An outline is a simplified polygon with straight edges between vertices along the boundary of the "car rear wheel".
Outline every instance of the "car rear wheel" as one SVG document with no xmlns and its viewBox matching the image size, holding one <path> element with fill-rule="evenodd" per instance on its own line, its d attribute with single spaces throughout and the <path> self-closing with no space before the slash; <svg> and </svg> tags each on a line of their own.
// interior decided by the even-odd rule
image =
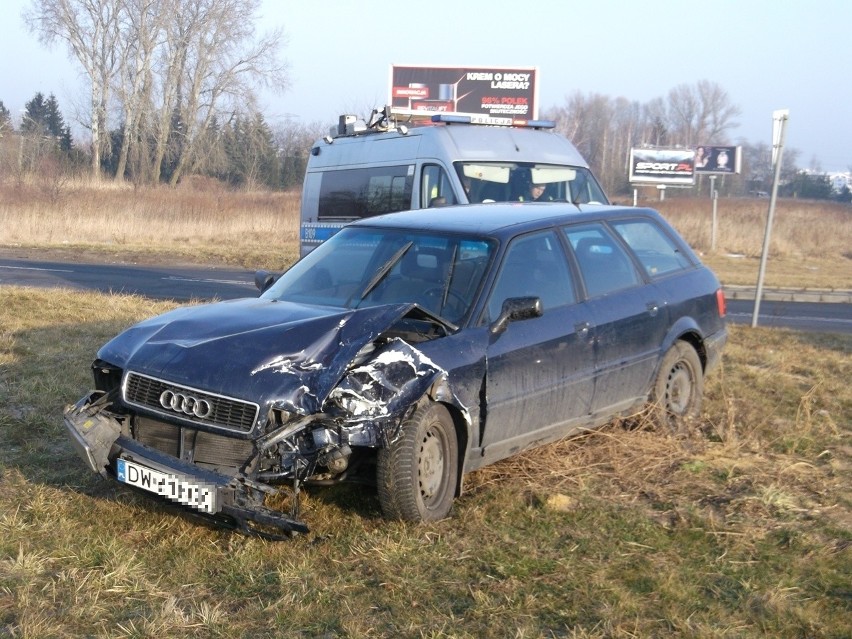
<svg viewBox="0 0 852 639">
<path fill-rule="evenodd" d="M 661 424 L 676 430 L 699 415 L 703 396 L 703 372 L 701 362 L 694 348 L 686 342 L 679 341 L 668 350 L 663 359 L 655 382 L 652 399 L 656 412 L 657 419 Z"/>
<path fill-rule="evenodd" d="M 456 434 L 452 419 L 446 408 L 439 403 L 429 402 L 416 410 L 412 416 L 403 423 L 401 433 L 395 442 L 378 453 L 377 473 L 378 495 L 383 512 L 387 518 L 423 522 L 440 520 L 448 516 L 454 497 L 458 474 L 458 455 Z"/>
</svg>

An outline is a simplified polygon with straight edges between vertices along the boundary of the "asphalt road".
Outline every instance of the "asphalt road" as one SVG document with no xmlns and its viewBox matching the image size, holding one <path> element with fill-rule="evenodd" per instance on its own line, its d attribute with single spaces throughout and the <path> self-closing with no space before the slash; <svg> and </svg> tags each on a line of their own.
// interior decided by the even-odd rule
<svg viewBox="0 0 852 639">
<path fill-rule="evenodd" d="M 839 333 L 852 334 L 852 304 L 844 303 L 794 302 L 784 302 L 763 300 L 760 305 L 758 325 L 764 327 L 781 327 L 812 332 Z M 728 300 L 728 320 L 733 323 L 751 325 L 754 306 L 754 300 Z"/>
<path fill-rule="evenodd" d="M 89 264 L 0 258 L 0 284 L 43 287 L 60 287 L 83 290 L 137 294 L 159 299 L 173 299 L 178 301 L 224 299 L 258 296 L 258 292 L 254 285 L 254 272 L 240 269 L 177 266 L 161 267 L 146 265 L 106 264 Z M 760 306 L 759 326 L 782 327 L 814 332 L 852 333 L 852 303 L 835 303 L 775 301 L 764 300 Z M 751 324 L 754 302 L 750 300 L 728 300 L 729 320 L 734 323 Z"/>
<path fill-rule="evenodd" d="M 158 299 L 173 299 L 178 301 L 224 299 L 244 297 L 257 297 L 258 291 L 254 285 L 254 271 L 204 267 L 160 267 L 148 265 L 102 264 L 73 263 L 0 258 L 0 285 L 7 284 L 41 287 L 61 287 L 82 290 L 136 294 Z"/>
</svg>

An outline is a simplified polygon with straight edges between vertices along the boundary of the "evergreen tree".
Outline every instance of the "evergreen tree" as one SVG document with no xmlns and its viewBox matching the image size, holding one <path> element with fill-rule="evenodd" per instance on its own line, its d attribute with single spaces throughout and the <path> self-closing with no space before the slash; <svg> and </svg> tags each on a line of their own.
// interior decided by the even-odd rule
<svg viewBox="0 0 852 639">
<path fill-rule="evenodd" d="M 12 124 L 10 111 L 6 108 L 2 100 L 0 100 L 0 136 L 7 128 L 11 128 Z"/>
<path fill-rule="evenodd" d="M 788 197 L 796 197 L 806 199 L 827 200 L 832 199 L 833 192 L 829 178 L 824 175 L 812 175 L 802 170 L 795 174 L 791 180 L 780 189 L 781 194 Z"/>
<path fill-rule="evenodd" d="M 21 132 L 24 134 L 32 134 L 45 136 L 50 134 L 46 124 L 47 120 L 47 107 L 46 102 L 42 93 L 37 92 L 31 100 L 25 103 L 25 113 L 21 125 Z"/>
<path fill-rule="evenodd" d="M 222 130 L 221 143 L 225 158 L 225 169 L 219 173 L 220 177 L 235 186 L 255 186 L 260 185 L 276 189 L 280 180 L 280 163 L 273 133 L 262 114 L 257 112 L 248 117 L 236 117 Z"/>
<path fill-rule="evenodd" d="M 37 92 L 33 98 L 25 104 L 25 112 L 20 131 L 25 134 L 33 134 L 56 140 L 60 149 L 65 152 L 70 152 L 72 148 L 72 139 L 70 129 L 66 124 L 62 115 L 55 94 L 50 94 L 46 100 L 41 92 Z"/>
<path fill-rule="evenodd" d="M 45 104 L 44 125 L 49 135 L 56 138 L 61 138 L 66 127 L 56 99 L 54 95 L 50 94 Z"/>
</svg>

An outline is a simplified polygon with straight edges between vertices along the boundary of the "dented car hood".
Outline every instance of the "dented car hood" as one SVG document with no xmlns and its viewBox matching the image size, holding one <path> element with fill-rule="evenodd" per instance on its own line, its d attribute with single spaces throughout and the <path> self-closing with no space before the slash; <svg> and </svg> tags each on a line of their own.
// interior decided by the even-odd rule
<svg viewBox="0 0 852 639">
<path fill-rule="evenodd" d="M 324 402 L 362 349 L 415 308 L 414 304 L 395 304 L 350 310 L 303 305 L 261 298 L 237 300 L 177 309 L 137 324 L 105 344 L 98 353 L 99 359 L 121 368 L 211 392 L 253 401 L 262 405 L 271 401 L 284 402 L 292 410 L 305 414 L 319 412 Z"/>
</svg>

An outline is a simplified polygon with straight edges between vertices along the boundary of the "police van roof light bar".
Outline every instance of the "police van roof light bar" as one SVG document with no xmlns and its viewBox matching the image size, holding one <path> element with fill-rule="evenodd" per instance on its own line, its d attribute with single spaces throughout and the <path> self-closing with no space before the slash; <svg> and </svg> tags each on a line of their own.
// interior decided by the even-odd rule
<svg viewBox="0 0 852 639">
<path fill-rule="evenodd" d="M 471 124 L 473 119 L 469 116 L 450 114 L 436 114 L 431 117 L 431 121 L 437 123 L 452 123 Z"/>
<path fill-rule="evenodd" d="M 431 116 L 431 121 L 435 123 L 454 124 L 483 124 L 518 127 L 544 129 L 550 129 L 555 128 L 555 122 L 550 120 L 514 120 L 510 118 L 496 118 L 485 116 L 475 118 L 469 115 L 465 115 L 446 113 L 439 113 Z"/>
<path fill-rule="evenodd" d="M 525 122 L 525 126 L 534 128 L 538 128 L 549 129 L 555 128 L 556 124 L 554 120 L 529 120 Z"/>
</svg>

